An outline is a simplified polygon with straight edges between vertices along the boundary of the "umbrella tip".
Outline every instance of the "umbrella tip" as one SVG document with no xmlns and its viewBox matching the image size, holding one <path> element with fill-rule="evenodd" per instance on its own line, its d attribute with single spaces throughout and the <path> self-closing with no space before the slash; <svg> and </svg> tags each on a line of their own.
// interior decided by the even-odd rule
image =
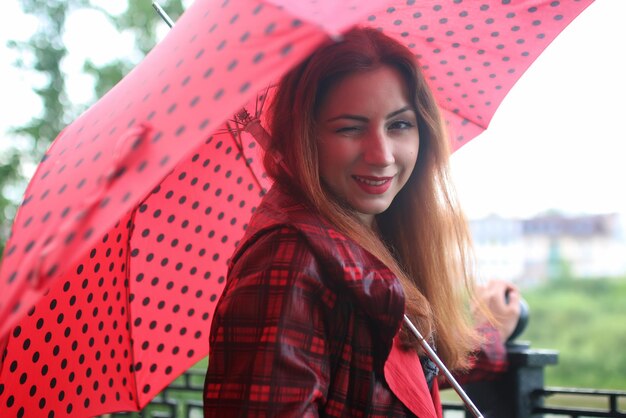
<svg viewBox="0 0 626 418">
<path fill-rule="evenodd" d="M 172 28 L 174 24 L 173 20 L 169 17 L 163 8 L 154 0 L 152 2 L 153 9 L 154 8 L 157 13 L 165 22 L 170 28 Z"/>
</svg>

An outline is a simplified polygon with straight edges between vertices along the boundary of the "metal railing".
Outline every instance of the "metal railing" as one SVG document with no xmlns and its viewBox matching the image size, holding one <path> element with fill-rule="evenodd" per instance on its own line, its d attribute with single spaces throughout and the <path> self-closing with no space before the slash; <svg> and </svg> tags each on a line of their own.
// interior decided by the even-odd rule
<svg viewBox="0 0 626 418">
<path fill-rule="evenodd" d="M 613 417 L 626 418 L 626 414 L 625 410 L 620 408 L 620 403 L 623 408 L 626 403 L 626 392 L 613 391 L 594 389 L 566 388 L 544 388 L 535 391 L 530 395 L 537 399 L 545 399 L 554 396 L 559 396 L 563 399 L 571 398 L 588 400 L 586 403 L 603 404 L 605 408 L 575 408 L 567 406 L 536 407 L 535 412 L 539 414 L 549 414 L 556 416 L 576 418 L 589 417 Z"/>
<path fill-rule="evenodd" d="M 133 412 L 115 413 L 104 416 L 108 418 L 201 418 L 203 414 L 202 400 L 205 372 L 198 369 L 189 369 L 161 392 L 157 397 L 140 412 Z"/>
<path fill-rule="evenodd" d="M 514 343 L 507 346 L 510 368 L 502 377 L 495 381 L 474 383 L 464 387 L 486 418 L 512 418 L 567 417 L 572 418 L 597 417 L 626 418 L 626 391 L 573 388 L 545 388 L 544 371 L 547 366 L 556 365 L 558 361 L 558 352 L 550 350 L 531 349 L 529 343 Z M 464 415 L 469 418 L 469 414 Z"/>
<path fill-rule="evenodd" d="M 509 371 L 496 381 L 481 382 L 465 385 L 466 390 L 486 418 L 518 418 L 561 417 L 578 418 L 597 417 L 626 418 L 626 391 L 573 388 L 544 388 L 544 370 L 546 366 L 557 364 L 559 354 L 555 351 L 531 349 L 527 343 L 518 343 L 507 347 L 510 365 Z M 133 417 L 150 418 L 202 418 L 202 395 L 205 372 L 197 369 L 190 369 L 159 394 L 148 406 L 138 413 L 117 413 L 106 416 L 113 418 Z M 445 402 L 444 407 L 444 418 L 471 417 L 461 403 Z M 593 403 L 593 407 L 585 406 Z"/>
</svg>

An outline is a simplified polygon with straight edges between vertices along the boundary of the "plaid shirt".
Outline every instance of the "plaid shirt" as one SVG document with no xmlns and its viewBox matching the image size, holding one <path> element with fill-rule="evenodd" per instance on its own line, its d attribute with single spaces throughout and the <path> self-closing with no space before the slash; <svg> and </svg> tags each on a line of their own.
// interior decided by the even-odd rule
<svg viewBox="0 0 626 418">
<path fill-rule="evenodd" d="M 429 418 L 442 417 L 437 382 L 429 393 L 418 356 L 413 352 L 401 352 L 393 343 L 404 314 L 404 295 L 398 279 L 380 261 L 274 186 L 257 210 L 242 242 L 231 261 L 228 280 L 212 321 L 209 362 L 204 393 L 204 417 L 403 417 L 416 416 Z"/>
</svg>

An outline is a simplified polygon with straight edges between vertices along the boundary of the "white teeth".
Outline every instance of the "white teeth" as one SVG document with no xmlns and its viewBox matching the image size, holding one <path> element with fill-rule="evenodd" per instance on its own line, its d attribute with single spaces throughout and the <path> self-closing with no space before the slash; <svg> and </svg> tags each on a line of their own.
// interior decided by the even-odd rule
<svg viewBox="0 0 626 418">
<path fill-rule="evenodd" d="M 386 183 L 389 180 L 372 180 L 363 178 L 356 176 L 355 175 L 355 179 L 359 181 L 368 185 L 375 186 L 380 186 Z"/>
</svg>

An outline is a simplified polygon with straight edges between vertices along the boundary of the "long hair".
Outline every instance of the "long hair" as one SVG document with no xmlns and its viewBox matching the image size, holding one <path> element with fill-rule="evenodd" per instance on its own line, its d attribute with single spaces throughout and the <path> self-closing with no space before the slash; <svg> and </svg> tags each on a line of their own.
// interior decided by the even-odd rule
<svg viewBox="0 0 626 418">
<path fill-rule="evenodd" d="M 401 281 L 406 298 L 405 311 L 422 333 L 434 343 L 441 358 L 452 370 L 467 367 L 467 355 L 478 341 L 469 318 L 467 304 L 471 291 L 467 254 L 470 244 L 467 223 L 458 205 L 448 174 L 449 145 L 439 109 L 414 56 L 407 48 L 375 29 L 357 28 L 346 33 L 340 42 L 327 42 L 306 60 L 284 76 L 278 86 L 270 113 L 271 144 L 265 155 L 265 168 L 276 183 L 298 191 L 305 200 L 340 231 L 357 242 L 389 267 Z M 409 100 L 417 116 L 420 146 L 416 165 L 408 181 L 386 211 L 376 216 L 379 233 L 365 226 L 351 209 L 337 199 L 320 179 L 318 168 L 317 128 L 316 119 L 326 94 L 341 80 L 354 73 L 370 71 L 386 65 L 398 70 L 404 80 Z M 416 340 L 403 331 L 401 335 L 404 345 L 420 350 Z"/>
</svg>

